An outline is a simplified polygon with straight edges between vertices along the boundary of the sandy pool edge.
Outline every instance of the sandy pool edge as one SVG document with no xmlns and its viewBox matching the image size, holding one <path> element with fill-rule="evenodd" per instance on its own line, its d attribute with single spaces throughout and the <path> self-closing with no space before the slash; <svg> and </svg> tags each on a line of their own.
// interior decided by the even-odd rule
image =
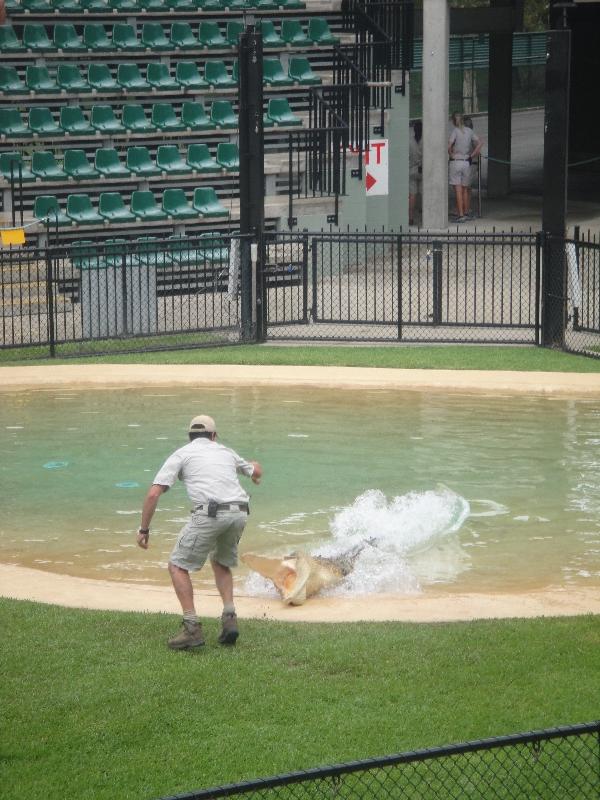
<svg viewBox="0 0 600 800">
<path fill-rule="evenodd" d="M 376 595 L 357 597 L 313 597 L 302 606 L 290 607 L 275 599 L 236 595 L 236 606 L 239 617 L 294 622 L 345 622 L 368 621 L 441 622 L 491 619 L 573 616 L 600 613 L 600 588 L 577 588 L 549 587 L 542 590 L 504 594 Z M 173 591 L 169 586 L 124 583 L 71 576 L 0 563 L 0 595 L 12 599 L 27 600 L 73 608 L 119 611 L 181 613 Z M 196 591 L 198 615 L 205 617 L 219 617 L 222 607 L 217 593 Z"/>
</svg>

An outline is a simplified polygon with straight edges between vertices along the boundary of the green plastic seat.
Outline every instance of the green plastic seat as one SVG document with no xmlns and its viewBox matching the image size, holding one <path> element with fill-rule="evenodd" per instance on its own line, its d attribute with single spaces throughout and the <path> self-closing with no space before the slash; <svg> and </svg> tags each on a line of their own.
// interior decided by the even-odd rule
<svg viewBox="0 0 600 800">
<path fill-rule="evenodd" d="M 98 210 L 101 216 L 110 222 L 130 222 L 135 220 L 135 216 L 125 205 L 122 196 L 119 192 L 104 192 L 99 195 Z"/>
<path fill-rule="evenodd" d="M 160 145 L 157 149 L 156 163 L 161 171 L 169 175 L 190 174 L 192 170 L 180 153 L 177 145 Z"/>
<path fill-rule="evenodd" d="M 289 76 L 297 83 L 301 85 L 312 85 L 321 84 L 322 80 L 313 70 L 307 58 L 301 57 L 292 57 L 289 62 L 288 69 Z"/>
<path fill-rule="evenodd" d="M 50 180 L 55 181 L 64 180 L 68 177 L 65 172 L 57 162 L 53 153 L 49 151 L 35 151 L 32 155 L 31 166 L 31 170 L 35 176 L 44 180 Z"/>
<path fill-rule="evenodd" d="M 16 53 L 23 52 L 27 49 L 18 38 L 12 26 L 8 25 L 0 26 L 0 53 Z"/>
<path fill-rule="evenodd" d="M 128 91 L 148 91 L 151 87 L 147 80 L 143 77 L 137 64 L 133 63 L 127 63 L 123 64 L 119 64 L 117 70 L 117 82 L 120 87 Z"/>
<path fill-rule="evenodd" d="M 237 128 L 238 124 L 238 116 L 236 115 L 230 102 L 226 100 L 215 100 L 211 106 L 210 119 L 220 128 Z"/>
<path fill-rule="evenodd" d="M 19 174 L 23 182 L 28 182 L 35 181 L 35 176 L 24 162 L 22 154 L 18 152 L 4 152 L 0 154 L 0 173 L 5 179 L 10 181 L 11 177 L 11 172 L 15 181 L 19 181 Z"/>
<path fill-rule="evenodd" d="M 82 109 L 78 106 L 63 106 L 60 110 L 59 126 L 66 133 L 70 135 L 81 135 L 92 134 L 94 130 L 89 121 L 84 115 Z"/>
<path fill-rule="evenodd" d="M 154 51 L 161 50 L 168 50 L 172 49 L 172 45 L 167 37 L 161 24 L 154 22 L 147 22 L 143 24 L 141 38 L 141 42 L 146 49 Z"/>
<path fill-rule="evenodd" d="M 80 11 L 80 6 L 78 0 L 49 0 L 53 10 L 58 11 L 67 12 Z"/>
<path fill-rule="evenodd" d="M 166 7 L 175 11 L 191 11 L 195 10 L 195 5 L 193 0 L 165 0 Z"/>
<path fill-rule="evenodd" d="M 57 84 L 61 90 L 74 94 L 81 93 L 86 93 L 92 91 L 92 88 L 81 74 L 78 67 L 74 64 L 61 64 L 57 66 L 56 80 Z"/>
<path fill-rule="evenodd" d="M 98 177 L 99 173 L 91 164 L 85 151 L 81 149 L 65 149 L 63 155 L 63 168 L 68 177 L 78 180 L 92 179 Z"/>
<path fill-rule="evenodd" d="M 164 245 L 157 243 L 157 237 L 148 236 L 146 237 L 138 237 L 136 240 L 137 257 L 140 264 L 147 266 L 158 268 L 163 268 L 172 264 L 172 260 L 169 254 L 165 252 Z"/>
<path fill-rule="evenodd" d="M 56 122 L 49 108 L 45 107 L 34 107 L 30 109 L 28 119 L 29 129 L 35 134 L 42 136 L 62 135 L 62 131 Z"/>
<path fill-rule="evenodd" d="M 124 262 L 131 264 L 131 257 L 127 255 L 127 239 L 123 238 L 116 238 L 114 239 L 108 239 L 104 242 L 103 255 L 106 266 L 113 267 L 121 267 Z"/>
<path fill-rule="evenodd" d="M 82 270 L 88 269 L 101 268 L 105 266 L 104 259 L 99 255 L 98 250 L 97 242 L 90 240 L 79 240 L 71 244 L 71 260 L 72 264 L 75 269 Z"/>
<path fill-rule="evenodd" d="M 239 82 L 239 62 L 237 58 L 235 58 L 232 67 L 232 77 L 238 86 Z"/>
<path fill-rule="evenodd" d="M 163 220 L 167 218 L 167 213 L 157 204 L 155 196 L 151 191 L 145 190 L 139 190 L 132 193 L 130 206 L 133 214 L 139 219 L 143 221 Z"/>
<path fill-rule="evenodd" d="M 91 23 L 84 26 L 83 37 L 83 41 L 87 48 L 93 52 L 112 51 L 116 49 L 108 35 L 106 30 L 102 24 L 96 23 Z"/>
<path fill-rule="evenodd" d="M 149 84 L 157 91 L 167 91 L 178 90 L 180 87 L 178 82 L 171 76 L 168 64 L 157 62 L 150 62 L 147 67 L 146 77 Z"/>
<path fill-rule="evenodd" d="M 222 6 L 220 0 L 194 0 L 195 7 L 203 11 L 222 11 Z"/>
<path fill-rule="evenodd" d="M 132 133 L 148 133 L 156 131 L 156 127 L 147 117 L 144 107 L 140 104 L 125 104 L 122 109 L 122 121 L 128 131 Z"/>
<path fill-rule="evenodd" d="M 289 102 L 286 98 L 271 98 L 268 103 L 267 116 L 271 120 L 278 125 L 283 126 L 295 126 L 302 125 L 302 119 L 294 115 L 290 107 Z"/>
<path fill-rule="evenodd" d="M 245 30 L 243 22 L 236 20 L 232 21 L 228 21 L 226 27 L 226 31 L 225 38 L 230 47 L 238 47 L 239 43 L 239 37 Z"/>
<path fill-rule="evenodd" d="M 138 0 L 138 6 L 141 11 L 164 11 L 164 7 L 163 0 Z"/>
<path fill-rule="evenodd" d="M 27 88 L 24 82 L 19 76 L 15 67 L 13 66 L 0 66 L 0 92 L 7 94 L 18 94 L 27 93 Z"/>
<path fill-rule="evenodd" d="M 170 34 L 170 40 L 174 49 L 197 49 L 200 47 L 198 39 L 194 34 L 190 24 L 185 22 L 176 22 L 171 25 Z"/>
<path fill-rule="evenodd" d="M 51 52 L 57 50 L 56 46 L 48 36 L 46 29 L 42 24 L 36 23 L 27 23 L 23 26 L 22 37 L 22 43 L 25 48 L 33 52 Z"/>
<path fill-rule="evenodd" d="M 211 49 L 228 47 L 228 43 L 221 31 L 218 23 L 204 20 L 199 24 L 199 36 L 198 36 L 201 47 Z"/>
<path fill-rule="evenodd" d="M 229 171 L 238 171 L 240 166 L 239 159 L 239 151 L 238 147 L 235 143 L 225 142 L 220 142 L 217 146 L 216 159 L 217 163 L 223 168 Z"/>
<path fill-rule="evenodd" d="M 162 207 L 168 216 L 175 219 L 184 219 L 199 216 L 194 209 L 187 201 L 184 191 L 178 187 L 174 189 L 166 189 L 163 194 L 162 203 Z"/>
<path fill-rule="evenodd" d="M 93 105 L 91 111 L 91 116 L 90 121 L 93 127 L 100 132 L 109 133 L 119 133 L 125 131 L 125 127 L 115 116 L 112 106 L 108 105 Z"/>
<path fill-rule="evenodd" d="M 173 262 L 180 266 L 185 265 L 189 266 L 193 264 L 197 265 L 199 261 L 202 261 L 202 255 L 193 245 L 193 239 L 185 235 L 178 234 L 169 235 L 169 243 L 170 255 Z"/>
<path fill-rule="evenodd" d="M 83 41 L 83 38 L 77 33 L 73 24 L 67 23 L 58 23 L 54 26 L 53 35 L 53 40 L 57 49 L 64 52 L 83 52 L 88 50 Z"/>
<path fill-rule="evenodd" d="M 277 32 L 272 21 L 263 19 L 260 23 L 260 29 L 263 39 L 263 47 L 268 48 L 280 48 L 285 46 L 285 42 Z"/>
<path fill-rule="evenodd" d="M 308 37 L 314 44 L 323 45 L 334 45 L 339 44 L 340 39 L 332 34 L 328 23 L 326 19 L 317 17 L 310 17 L 308 23 L 308 27 L 307 31 Z"/>
<path fill-rule="evenodd" d="M 230 258 L 230 252 L 226 242 L 221 236 L 209 232 L 200 234 L 199 239 L 199 246 L 201 249 L 202 256 L 205 262 L 218 263 L 229 262 Z"/>
<path fill-rule="evenodd" d="M 28 11 L 32 13 L 51 13 L 53 9 L 49 3 L 45 0 L 21 0 L 21 7 L 23 11 Z"/>
<path fill-rule="evenodd" d="M 130 170 L 121 162 L 117 150 L 113 148 L 98 148 L 95 154 L 95 167 L 97 171 L 106 177 L 111 178 L 128 178 L 131 174 Z"/>
<path fill-rule="evenodd" d="M 309 38 L 303 29 L 300 23 L 297 19 L 283 19 L 281 26 L 281 36 L 285 43 L 290 45 L 297 46 L 309 45 L 311 43 Z"/>
<path fill-rule="evenodd" d="M 213 59 L 206 62 L 205 64 L 204 79 L 214 88 L 232 88 L 237 86 L 237 80 L 230 76 L 223 61 Z"/>
<path fill-rule="evenodd" d="M 269 118 L 267 114 L 265 112 L 263 115 L 263 128 L 270 128 L 274 127 L 275 124 L 273 120 Z"/>
<path fill-rule="evenodd" d="M 190 130 L 207 130 L 216 128 L 216 124 L 207 115 L 203 104 L 199 102 L 184 102 L 182 105 L 181 119 L 185 127 Z"/>
<path fill-rule="evenodd" d="M 131 52 L 145 50 L 144 45 L 138 40 L 135 28 L 132 25 L 124 23 L 115 23 L 113 27 L 112 37 L 112 41 L 114 45 L 118 50 Z"/>
<path fill-rule="evenodd" d="M 136 0 L 107 0 L 108 7 L 116 11 L 137 11 L 138 8 Z"/>
<path fill-rule="evenodd" d="M 127 149 L 126 164 L 131 173 L 141 177 L 148 177 L 160 175 L 161 171 L 152 160 L 148 148 L 144 146 L 132 146 Z"/>
<path fill-rule="evenodd" d="M 103 222 L 103 218 L 93 206 L 90 198 L 88 194 L 71 194 L 67 196 L 66 215 L 78 225 L 95 225 Z"/>
<path fill-rule="evenodd" d="M 82 10 L 90 12 L 103 12 L 107 11 L 108 7 L 105 0 L 79 0 L 79 3 Z"/>
<path fill-rule="evenodd" d="M 155 103 L 152 108 L 152 122 L 158 130 L 167 131 L 177 131 L 184 130 L 186 126 L 177 116 L 172 104 L 168 103 Z"/>
<path fill-rule="evenodd" d="M 274 0 L 256 0 L 253 4 L 256 9 L 261 11 L 268 10 L 274 10 L 278 8 L 278 3 Z"/>
<path fill-rule="evenodd" d="M 203 143 L 197 143 L 188 145 L 187 156 L 187 162 L 194 172 L 202 173 L 207 172 L 213 172 L 219 169 L 216 161 L 211 155 L 208 146 Z"/>
<path fill-rule="evenodd" d="M 199 212 L 202 216 L 209 217 L 229 216 L 229 211 L 220 202 L 213 187 L 200 187 L 195 189 L 194 193 L 193 204 L 194 209 Z"/>
<path fill-rule="evenodd" d="M 196 63 L 192 61 L 181 61 L 176 64 L 175 78 L 179 85 L 185 89 L 203 89 L 208 87 L 208 83 L 200 74 Z"/>
<path fill-rule="evenodd" d="M 55 93 L 60 91 L 55 78 L 50 77 L 47 66 L 27 65 L 25 75 L 25 83 L 28 89 L 33 92 L 42 94 Z"/>
<path fill-rule="evenodd" d="M 28 137 L 33 134 L 27 125 L 25 125 L 17 108 L 0 108 L 0 133 L 4 138 L 23 137 Z"/>
<path fill-rule="evenodd" d="M 263 63 L 263 80 L 265 84 L 272 86 L 286 86 L 293 85 L 293 81 L 284 71 L 280 61 L 278 58 L 264 58 Z"/>
<path fill-rule="evenodd" d="M 306 8 L 306 4 L 301 0 L 278 0 L 279 7 L 286 10 L 298 10 Z"/>
<path fill-rule="evenodd" d="M 112 75 L 107 64 L 101 63 L 91 63 L 88 67 L 87 81 L 90 86 L 97 91 L 102 93 L 109 92 L 117 92 L 121 90 L 121 87 Z"/>
<path fill-rule="evenodd" d="M 56 196 L 52 195 L 39 195 L 35 198 L 33 212 L 34 217 L 41 221 L 47 222 L 50 227 L 57 225 L 62 226 L 68 226 L 72 224 L 72 220 L 62 212 L 58 203 Z"/>
</svg>

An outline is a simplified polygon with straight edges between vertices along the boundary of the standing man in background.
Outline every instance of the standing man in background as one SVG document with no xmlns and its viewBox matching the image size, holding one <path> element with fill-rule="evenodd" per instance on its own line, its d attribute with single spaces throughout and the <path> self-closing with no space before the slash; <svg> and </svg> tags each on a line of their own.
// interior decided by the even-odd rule
<svg viewBox="0 0 600 800">
<path fill-rule="evenodd" d="M 197 648 L 205 644 L 202 626 L 196 614 L 190 571 L 199 570 L 209 557 L 214 574 L 216 585 L 223 602 L 222 629 L 218 639 L 221 644 L 234 645 L 239 634 L 233 596 L 233 580 L 231 568 L 237 566 L 238 545 L 249 514 L 249 497 L 240 484 L 238 474 L 247 475 L 256 485 L 261 481 L 262 469 L 258 462 L 245 460 L 232 450 L 218 443 L 215 422 L 210 416 L 201 415 L 193 418 L 188 429 L 189 443 L 175 451 L 165 462 L 157 474 L 144 500 L 141 522 L 137 535 L 137 544 L 144 549 L 148 548 L 151 522 L 161 494 L 167 491 L 179 477 L 183 482 L 193 507 L 190 519 L 181 531 L 170 557 L 168 567 L 173 586 L 183 611 L 183 627 L 182 632 L 167 642 L 170 649 L 183 650 Z"/>
<path fill-rule="evenodd" d="M 453 128 L 449 138 L 448 147 L 448 152 L 450 160 L 449 167 L 449 181 L 455 192 L 457 211 L 457 222 L 462 223 L 468 221 L 467 212 L 467 192 L 471 185 L 472 176 L 471 171 L 471 164 L 478 156 L 482 146 L 481 142 L 472 129 L 465 126 L 462 114 L 455 112 L 452 116 Z"/>
</svg>

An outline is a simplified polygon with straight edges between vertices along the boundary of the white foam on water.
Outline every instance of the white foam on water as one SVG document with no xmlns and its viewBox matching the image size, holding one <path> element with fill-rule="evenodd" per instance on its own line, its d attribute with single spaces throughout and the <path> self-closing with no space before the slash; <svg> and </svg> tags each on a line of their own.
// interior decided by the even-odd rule
<svg viewBox="0 0 600 800">
<path fill-rule="evenodd" d="M 468 559 L 463 549 L 451 535 L 460 529 L 470 512 L 468 500 L 445 488 L 392 497 L 390 501 L 380 490 L 368 490 L 357 498 L 353 504 L 337 512 L 330 523 L 333 540 L 313 551 L 313 555 L 335 558 L 357 547 L 363 546 L 350 573 L 340 585 L 331 589 L 330 594 L 366 594 L 380 592 L 418 592 L 423 584 L 454 580 L 458 574 L 468 568 Z"/>
<path fill-rule="evenodd" d="M 288 438 L 309 438 L 309 435 L 305 434 L 289 433 L 288 436 Z"/>
<path fill-rule="evenodd" d="M 510 513 L 508 507 L 492 500 L 484 499 L 474 499 L 470 501 L 471 510 L 469 516 L 472 518 L 487 517 L 491 517 L 503 515 Z M 476 509 L 478 506 L 482 506 L 484 510 L 474 510 L 474 505 Z"/>
<path fill-rule="evenodd" d="M 20 430 L 24 429 L 24 426 L 20 425 L 14 425 L 12 426 L 5 426 L 7 430 Z"/>
</svg>

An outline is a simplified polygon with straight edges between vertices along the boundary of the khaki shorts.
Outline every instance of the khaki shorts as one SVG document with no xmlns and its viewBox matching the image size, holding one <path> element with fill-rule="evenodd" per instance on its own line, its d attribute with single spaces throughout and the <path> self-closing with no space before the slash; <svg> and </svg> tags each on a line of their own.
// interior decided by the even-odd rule
<svg viewBox="0 0 600 800">
<path fill-rule="evenodd" d="M 246 524 L 247 516 L 246 512 L 232 511 L 230 512 L 219 512 L 216 517 L 209 517 L 200 512 L 193 513 L 189 521 L 182 530 L 170 556 L 169 562 L 185 570 L 192 571 L 201 569 L 208 558 L 226 567 L 236 567 L 238 562 L 238 544 Z"/>
<path fill-rule="evenodd" d="M 467 188 L 471 186 L 471 164 L 465 160 L 451 160 L 449 164 L 449 181 L 450 185 L 455 186 L 459 185 Z"/>
</svg>

